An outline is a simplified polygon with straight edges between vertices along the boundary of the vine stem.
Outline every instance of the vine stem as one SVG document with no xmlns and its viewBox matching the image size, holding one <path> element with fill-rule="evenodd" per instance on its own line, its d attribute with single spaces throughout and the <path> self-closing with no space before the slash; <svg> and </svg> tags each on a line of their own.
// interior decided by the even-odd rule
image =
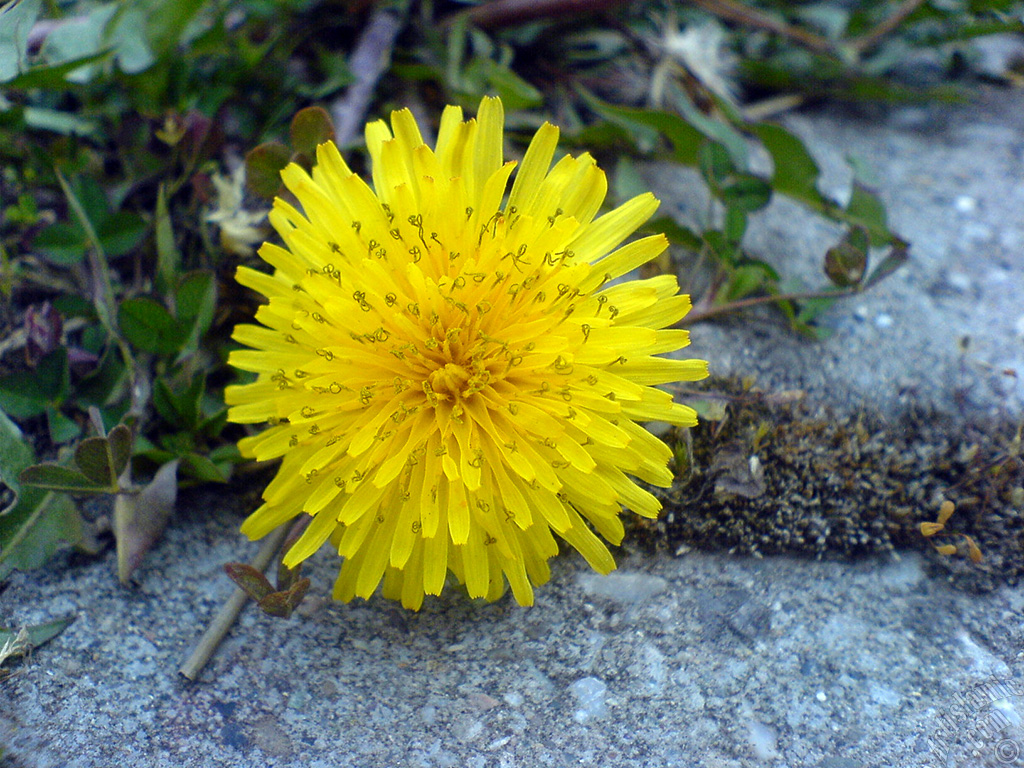
<svg viewBox="0 0 1024 768">
<path fill-rule="evenodd" d="M 179 673 L 190 681 L 196 680 L 237 619 L 249 597 L 241 588 L 237 587 L 207 628 L 189 658 L 179 669 Z M 265 571 L 284 542 L 292 527 L 292 522 L 287 522 L 280 526 L 267 536 L 250 565 L 261 573 Z"/>
<path fill-rule="evenodd" d="M 760 296 L 729 302 L 715 306 L 710 306 L 706 309 L 700 309 L 704 302 L 697 302 L 692 311 L 675 325 L 680 326 L 687 326 L 719 316 L 754 306 L 783 301 L 815 299 L 823 298 L 830 299 L 844 298 L 856 294 L 857 290 L 838 290 L 834 291 L 818 291 Z"/>
</svg>

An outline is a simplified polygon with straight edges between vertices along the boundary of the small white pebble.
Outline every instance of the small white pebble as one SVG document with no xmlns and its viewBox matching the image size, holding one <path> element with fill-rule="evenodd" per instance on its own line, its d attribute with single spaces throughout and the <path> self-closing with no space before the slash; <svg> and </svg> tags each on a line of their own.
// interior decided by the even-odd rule
<svg viewBox="0 0 1024 768">
<path fill-rule="evenodd" d="M 892 316 L 886 313 L 881 313 L 875 317 L 874 323 L 878 329 L 886 329 L 892 326 L 894 322 Z"/>
<path fill-rule="evenodd" d="M 827 696 L 824 691 L 818 691 L 815 696 L 818 701 L 823 703 L 827 700 Z"/>
<path fill-rule="evenodd" d="M 971 286 L 971 281 L 968 274 L 958 271 L 950 271 L 947 275 L 947 282 L 949 286 L 958 291 L 963 292 L 967 292 Z"/>
<path fill-rule="evenodd" d="M 1015 322 L 1014 327 L 1016 334 L 1020 336 L 1024 337 L 1024 315 L 1021 315 Z"/>
<path fill-rule="evenodd" d="M 965 195 L 959 195 L 954 201 L 954 206 L 957 211 L 965 214 L 974 212 L 977 208 L 977 200 L 971 196 Z"/>
<path fill-rule="evenodd" d="M 751 720 L 747 725 L 748 729 L 748 738 L 754 754 L 757 759 L 763 761 L 772 760 L 779 757 L 777 749 L 777 736 L 774 730 L 767 725 Z"/>
<path fill-rule="evenodd" d="M 606 702 L 607 686 L 602 680 L 594 677 L 584 677 L 570 684 L 569 689 L 570 694 L 576 699 L 579 708 L 573 713 L 573 719 L 577 722 L 582 724 L 594 720 L 606 717 L 608 713 Z"/>
</svg>

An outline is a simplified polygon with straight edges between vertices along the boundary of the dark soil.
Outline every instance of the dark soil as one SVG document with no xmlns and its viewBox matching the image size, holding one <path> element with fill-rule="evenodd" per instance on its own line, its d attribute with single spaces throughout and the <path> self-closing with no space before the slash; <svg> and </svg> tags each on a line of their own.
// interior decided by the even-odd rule
<svg viewBox="0 0 1024 768">
<path fill-rule="evenodd" d="M 661 544 L 676 552 L 692 548 L 758 555 L 785 553 L 821 558 L 850 557 L 909 549 L 929 552 L 934 574 L 970 591 L 988 591 L 1004 583 L 1016 584 L 1024 570 L 1024 463 L 1021 459 L 1019 424 L 1007 421 L 967 424 L 933 413 L 913 409 L 895 420 L 868 413 L 836 418 L 827 408 L 806 406 L 791 393 L 773 396 L 728 380 L 711 383 L 705 402 L 718 403 L 717 420 L 704 419 L 690 434 L 675 434 L 680 480 L 668 491 L 659 490 L 666 510 L 656 523 L 638 523 L 642 541 Z M 934 521 L 944 500 L 955 503 L 955 511 L 942 532 L 926 539 L 919 524 Z M 982 550 L 980 563 L 971 561 L 967 536 Z M 935 546 L 956 545 L 955 555 L 940 555 Z"/>
</svg>

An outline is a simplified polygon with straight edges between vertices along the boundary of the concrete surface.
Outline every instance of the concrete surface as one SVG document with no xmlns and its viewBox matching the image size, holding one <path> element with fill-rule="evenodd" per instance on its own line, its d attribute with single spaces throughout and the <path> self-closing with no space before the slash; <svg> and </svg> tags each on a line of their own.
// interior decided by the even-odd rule
<svg viewBox="0 0 1024 768">
<path fill-rule="evenodd" d="M 989 735 L 984 724 L 1024 716 L 1024 588 L 1004 588 L 981 597 L 964 594 L 926 576 L 919 557 L 852 563 L 743 559 L 692 553 L 677 559 L 634 552 L 610 577 L 595 576 L 578 557 L 561 557 L 534 607 L 472 603 L 454 591 L 413 614 L 380 599 L 343 607 L 326 599 L 334 568 L 330 553 L 320 552 L 313 570 L 314 593 L 291 621 L 273 620 L 249 609 L 197 684 L 175 674 L 206 620 L 229 591 L 219 565 L 240 555 L 233 515 L 218 513 L 202 521 L 198 512 L 174 526 L 130 592 L 116 586 L 113 557 L 16 579 L 2 598 L 27 622 L 74 611 L 80 617 L 62 636 L 36 653 L 2 692 L 0 739 L 14 755 L 3 766 L 90 768 L 94 766 L 201 768 L 216 766 L 490 767 L 659 766 L 988 766 L 1024 764 L 996 761 L 996 749 L 1024 748 L 1024 729 L 1010 727 Z M 981 757 L 964 762 L 965 750 L 974 747 Z"/>
<path fill-rule="evenodd" d="M 336 563 L 328 552 L 314 560 L 312 595 L 289 623 L 246 612 L 198 684 L 186 684 L 175 671 L 230 588 L 220 564 L 250 557 L 255 547 L 239 540 L 231 502 L 192 496 L 128 591 L 117 586 L 112 554 L 95 562 L 68 556 L 44 572 L 15 575 L 0 596 L 1 623 L 35 623 L 68 613 L 79 614 L 75 624 L 17 668 L 18 674 L 0 688 L 2 768 L 285 766 L 501 768 L 658 766 L 855 768 L 871 766 L 1024 766 L 1024 587 L 1004 586 L 982 596 L 958 592 L 926 574 L 920 558 L 835 562 L 622 552 L 617 575 L 597 578 L 574 556 L 561 557 L 532 609 L 472 603 L 453 591 L 414 615 L 380 599 L 344 606 L 327 601 Z M 865 402 L 886 412 L 920 401 L 982 414 L 1020 408 L 1023 385 L 1000 370 L 1024 367 L 1024 93 L 999 89 L 970 107 L 910 106 L 871 116 L 805 113 L 787 118 L 820 159 L 830 192 L 845 189 L 844 153 L 855 152 L 874 166 L 896 230 L 913 242 L 913 263 L 874 291 L 836 306 L 825 320 L 835 331 L 826 342 L 793 338 L 777 321 L 739 320 L 695 328 L 693 350 L 711 360 L 717 373 L 756 373 L 763 386 L 804 387 L 812 397 L 841 406 Z M 833 230 L 787 203 L 778 203 L 755 228 L 751 247 L 793 274 L 812 281 Z M 688 216 L 688 181 L 664 169 L 656 180 L 668 208 Z M 966 357 L 956 345 L 963 334 L 973 339 Z"/>
<path fill-rule="evenodd" d="M 911 262 L 868 292 L 838 302 L 820 322 L 832 333 L 824 342 L 814 342 L 788 332 L 780 312 L 766 310 L 692 328 L 693 347 L 709 358 L 713 375 L 756 375 L 760 385 L 775 389 L 803 388 L 819 400 L 841 408 L 866 407 L 893 415 L 910 404 L 930 404 L 950 413 L 1019 413 L 1024 403 L 1024 94 L 1020 90 L 983 89 L 969 105 L 926 104 L 856 112 L 836 107 L 786 116 L 784 123 L 804 140 L 822 170 L 822 190 L 839 201 L 848 200 L 852 175 L 845 158 L 852 156 L 864 161 L 877 178 L 877 190 L 886 205 L 892 229 L 911 242 Z M 751 253 L 772 263 L 784 277 L 811 289 L 828 285 L 822 269 L 824 251 L 838 240 L 842 230 L 786 198 L 778 198 L 765 213 L 753 216 L 747 242 Z M 692 174 L 662 165 L 648 169 L 653 189 L 663 201 L 663 210 L 686 222 L 696 222 L 706 209 L 702 184 Z M 971 338 L 965 354 L 959 344 L 963 337 Z"/>
</svg>

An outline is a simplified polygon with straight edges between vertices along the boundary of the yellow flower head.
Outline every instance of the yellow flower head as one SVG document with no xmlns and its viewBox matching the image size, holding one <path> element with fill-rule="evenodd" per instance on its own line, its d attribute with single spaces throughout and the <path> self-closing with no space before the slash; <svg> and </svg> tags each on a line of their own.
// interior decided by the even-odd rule
<svg viewBox="0 0 1024 768">
<path fill-rule="evenodd" d="M 548 560 L 559 551 L 556 536 L 577 549 L 596 570 L 606 574 L 616 566 L 600 535 L 617 545 L 623 537 L 622 506 L 654 518 L 661 504 L 629 477 L 668 487 L 670 449 L 635 422 L 657 420 L 685 426 L 696 424 L 695 412 L 652 385 L 706 377 L 705 361 L 658 358 L 689 343 L 686 330 L 670 329 L 691 307 L 672 275 L 616 284 L 611 281 L 659 255 L 668 245 L 663 235 L 619 245 L 657 209 L 657 199 L 646 193 L 595 219 L 607 191 L 606 178 L 589 155 L 563 157 L 552 167 L 559 129 L 545 123 L 533 138 L 508 196 L 505 190 L 516 163 L 503 161 L 503 112 L 500 100 L 485 97 L 475 120 L 463 121 L 460 108 L 445 108 L 435 149 L 427 147 L 409 110 L 366 126 L 366 139 L 372 161 L 373 189 L 350 171 L 333 143 L 320 145 L 312 176 L 293 163 L 281 175 L 303 211 L 278 198 L 269 217 L 286 247 L 265 243 L 259 253 L 275 269 L 273 276 L 242 266 L 237 279 L 270 299 L 255 315 L 261 325 L 239 325 L 233 338 L 251 348 L 231 353 L 232 366 L 259 374 L 256 382 L 227 388 L 230 420 L 271 425 L 238 445 L 245 456 L 283 462 L 242 531 L 254 540 L 303 512 L 313 519 L 283 560 L 291 567 L 311 556 L 329 537 L 344 560 L 333 593 L 338 600 L 372 596 L 383 578 L 385 595 L 417 610 L 426 594 L 440 594 L 450 570 L 473 597 L 499 598 L 508 584 L 519 604 L 532 604 L 533 588 L 549 579 Z"/>
</svg>

